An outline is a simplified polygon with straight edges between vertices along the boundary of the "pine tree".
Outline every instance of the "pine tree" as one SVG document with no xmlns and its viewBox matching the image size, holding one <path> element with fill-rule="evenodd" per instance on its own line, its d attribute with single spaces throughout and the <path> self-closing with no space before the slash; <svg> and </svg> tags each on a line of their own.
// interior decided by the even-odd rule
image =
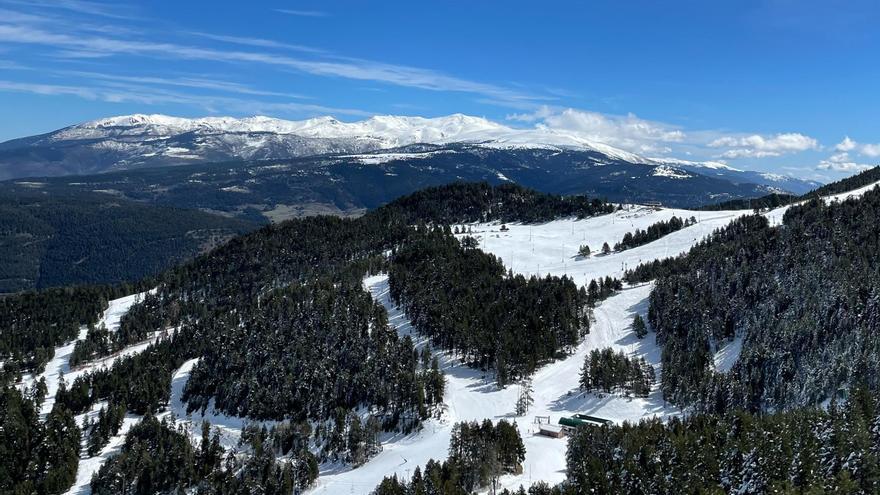
<svg viewBox="0 0 880 495">
<path fill-rule="evenodd" d="M 519 395 L 516 404 L 516 416 L 524 416 L 534 402 L 532 383 L 530 378 L 524 378 L 520 383 L 519 387 L 520 387 Z"/>
<path fill-rule="evenodd" d="M 638 314 L 636 314 L 633 319 L 632 328 L 638 338 L 641 339 L 645 337 L 648 333 L 646 325 L 642 317 Z"/>
</svg>

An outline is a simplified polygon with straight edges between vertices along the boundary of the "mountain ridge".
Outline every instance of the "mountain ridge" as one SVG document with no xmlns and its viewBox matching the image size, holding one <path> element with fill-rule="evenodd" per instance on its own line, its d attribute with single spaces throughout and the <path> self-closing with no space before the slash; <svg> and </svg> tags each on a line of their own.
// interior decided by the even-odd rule
<svg viewBox="0 0 880 495">
<path fill-rule="evenodd" d="M 285 159 L 320 155 L 373 153 L 421 144 L 446 146 L 460 144 L 491 149 L 541 149 L 561 151 L 589 151 L 604 155 L 608 160 L 648 166 L 663 165 L 680 168 L 705 175 L 710 172 L 738 182 L 747 182 L 778 188 L 787 192 L 802 193 L 817 186 L 816 182 L 804 181 L 788 176 L 775 176 L 736 169 L 720 162 L 703 162 L 661 157 L 647 158 L 574 133 L 538 126 L 531 128 L 514 128 L 483 118 L 457 113 L 446 116 L 429 118 L 410 116 L 378 115 L 356 122 L 343 122 L 329 116 L 296 121 L 260 116 L 242 118 L 224 117 L 187 118 L 155 114 L 135 114 L 104 118 L 73 125 L 51 132 L 0 143 L 0 179 L 52 176 L 81 175 L 162 166 L 240 160 Z"/>
</svg>

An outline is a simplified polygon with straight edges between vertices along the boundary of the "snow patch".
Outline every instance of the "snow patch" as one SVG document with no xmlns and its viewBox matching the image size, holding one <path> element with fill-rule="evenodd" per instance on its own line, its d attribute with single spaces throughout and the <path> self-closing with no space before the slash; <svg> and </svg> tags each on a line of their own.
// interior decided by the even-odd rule
<svg viewBox="0 0 880 495">
<path fill-rule="evenodd" d="M 665 165 L 657 166 L 652 173 L 653 176 L 658 177 L 664 177 L 676 179 L 686 179 L 694 176 L 688 174 L 682 170 Z"/>
<path fill-rule="evenodd" d="M 715 353 L 713 358 L 715 370 L 721 373 L 726 373 L 730 371 L 735 364 L 741 354 L 743 342 L 743 336 L 736 336 L 734 339 L 727 343 Z"/>
</svg>

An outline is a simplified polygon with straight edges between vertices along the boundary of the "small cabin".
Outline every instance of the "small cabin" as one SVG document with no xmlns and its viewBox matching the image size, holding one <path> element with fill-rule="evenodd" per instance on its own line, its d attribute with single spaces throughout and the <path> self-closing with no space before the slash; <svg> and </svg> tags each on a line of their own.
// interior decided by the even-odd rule
<svg viewBox="0 0 880 495">
<path fill-rule="evenodd" d="M 545 436 L 555 438 L 561 438 L 565 436 L 565 432 L 562 426 L 549 424 L 541 424 L 539 428 L 539 434 Z"/>
</svg>

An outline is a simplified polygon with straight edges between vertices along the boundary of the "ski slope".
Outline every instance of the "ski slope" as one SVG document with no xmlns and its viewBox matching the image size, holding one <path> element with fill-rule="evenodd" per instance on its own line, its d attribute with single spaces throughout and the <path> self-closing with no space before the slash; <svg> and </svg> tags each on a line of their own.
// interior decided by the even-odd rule
<svg viewBox="0 0 880 495">
<path fill-rule="evenodd" d="M 517 385 L 498 390 L 491 375 L 461 365 L 444 352 L 437 353 L 446 377 L 445 410 L 440 419 L 428 420 L 420 432 L 385 441 L 381 453 L 359 468 L 323 471 L 312 494 L 368 494 L 386 476 L 394 475 L 407 480 L 416 466 L 423 466 L 430 459 L 445 460 L 452 427 L 456 422 L 487 419 L 515 421 L 522 436 L 527 452 L 522 475 L 502 477 L 501 487 L 513 489 L 541 480 L 553 484 L 564 481 L 567 440 L 536 435 L 535 416 L 549 416 L 554 424 L 563 416 L 584 413 L 622 422 L 681 414 L 679 410 L 665 402 L 659 389 L 662 378 L 660 351 L 651 334 L 639 341 L 632 332 L 631 324 L 634 314 L 646 315 L 652 283 L 627 288 L 595 307 L 590 333 L 571 356 L 542 367 L 532 377 L 534 404 L 524 417 L 515 417 L 514 411 L 519 389 Z M 472 224 L 464 227 L 478 240 L 481 249 L 500 258 L 506 267 L 519 274 L 569 276 L 580 286 L 600 277 L 622 277 L 626 269 L 635 267 L 640 263 L 682 254 L 708 235 L 739 217 L 750 214 L 750 210 L 718 211 L 713 212 L 625 205 L 622 209 L 611 214 L 585 219 L 563 219 L 541 224 L 507 224 L 503 231 L 499 222 Z M 645 359 L 656 368 L 657 383 L 648 398 L 630 398 L 581 393 L 578 389 L 579 374 L 585 357 L 591 350 L 608 347 Z M 605 255 L 600 254 L 602 243 L 614 245 L 627 233 L 673 217 L 696 218 L 698 223 L 642 246 Z M 366 277 L 364 284 L 375 300 L 387 309 L 390 324 L 402 335 L 410 335 L 419 347 L 425 343 L 415 333 L 404 312 L 390 301 L 387 274 Z M 718 358 L 721 369 L 732 365 L 738 356 L 735 342 Z M 765 212 L 771 222 L 780 223 L 787 207 Z M 586 258 L 578 256 L 579 247 L 588 244 L 594 254 Z"/>
<path fill-rule="evenodd" d="M 571 218 L 557 220 L 542 224 L 506 224 L 507 231 L 503 231 L 499 222 L 482 223 L 465 226 L 478 241 L 481 250 L 498 256 L 507 268 L 525 276 L 538 275 L 570 276 L 578 285 L 587 285 L 590 280 L 605 277 L 622 278 L 626 269 L 631 269 L 644 262 L 676 256 L 685 253 L 700 240 L 739 217 L 751 213 L 747 210 L 721 211 L 700 211 L 627 205 L 613 213 L 579 220 Z M 612 247 L 623 238 L 626 233 L 645 229 L 656 222 L 669 220 L 673 215 L 682 219 L 694 217 L 697 223 L 642 246 L 605 255 L 600 252 L 605 241 Z M 580 245 L 589 245 L 593 255 L 586 258 L 578 256 Z"/>
<path fill-rule="evenodd" d="M 88 330 L 86 326 L 82 326 L 76 339 L 61 346 L 55 348 L 53 359 L 49 361 L 41 374 L 37 376 L 29 375 L 24 376 L 19 386 L 30 387 L 41 379 L 45 380 L 47 388 L 47 394 L 40 411 L 42 420 L 48 415 L 54 405 L 57 392 L 62 379 L 70 385 L 77 376 L 101 366 L 111 366 L 115 360 L 136 350 L 126 349 L 106 359 L 87 364 L 73 371 L 70 366 L 70 358 L 77 342 L 86 338 Z M 132 305 L 144 298 L 146 292 L 141 292 L 110 301 L 107 308 L 103 313 L 96 327 L 105 326 L 109 332 L 115 332 L 119 327 L 122 317 Z"/>
<path fill-rule="evenodd" d="M 591 332 L 571 356 L 541 368 L 532 377 L 534 404 L 525 416 L 517 417 L 513 414 L 520 387 L 515 385 L 499 390 L 492 375 L 462 365 L 445 353 L 437 353 L 446 377 L 445 410 L 440 418 L 427 421 L 421 431 L 406 436 L 385 440 L 381 453 L 359 468 L 336 471 L 322 472 L 311 494 L 370 493 L 384 477 L 394 474 L 406 480 L 417 465 L 422 467 L 430 459 L 441 460 L 446 458 L 452 427 L 458 421 L 507 420 L 516 422 L 527 450 L 523 474 L 516 476 L 507 476 L 501 479 L 502 486 L 513 488 L 539 479 L 554 483 L 562 481 L 565 475 L 566 440 L 550 438 L 536 435 L 535 415 L 549 416 L 554 424 L 561 417 L 580 412 L 607 418 L 616 422 L 633 421 L 648 417 L 666 417 L 680 412 L 665 404 L 658 388 L 661 377 L 659 367 L 660 351 L 651 337 L 638 340 L 629 325 L 637 312 L 644 317 L 651 285 L 646 284 L 627 289 L 603 302 L 596 310 Z M 620 396 L 600 396 L 580 393 L 577 384 L 585 356 L 592 350 L 611 347 L 634 356 L 642 356 L 656 368 L 659 383 L 647 398 L 627 398 Z M 364 284 L 376 301 L 388 310 L 390 324 L 402 334 L 411 334 L 418 347 L 424 345 L 424 340 L 413 334 L 412 326 L 404 314 L 390 299 L 387 274 L 365 278 Z"/>
<path fill-rule="evenodd" d="M 54 406 L 58 390 L 62 379 L 69 385 L 79 376 L 94 370 L 112 366 L 115 361 L 123 357 L 141 352 L 158 337 L 158 332 L 146 341 L 127 347 L 110 356 L 88 362 L 76 368 L 70 368 L 70 358 L 77 342 L 86 338 L 88 330 L 84 325 L 75 340 L 55 348 L 54 356 L 40 375 L 23 377 L 20 387 L 29 387 L 41 379 L 45 379 L 47 387 L 47 394 L 40 411 L 43 421 Z M 65 495 L 85 495 L 91 492 L 89 486 L 92 476 L 108 458 L 112 457 L 120 449 L 126 434 L 141 418 L 135 415 L 127 414 L 118 434 L 113 437 L 98 455 L 89 458 L 81 456 L 78 466 L 76 479 L 72 487 L 67 491 Z M 105 326 L 109 332 L 117 332 L 122 318 L 132 306 L 142 300 L 148 292 L 141 292 L 110 301 L 107 308 L 101 316 L 96 326 Z M 101 407 L 107 406 L 106 402 L 101 402 L 94 405 L 90 411 L 76 416 L 77 424 L 82 428 L 87 418 L 95 420 Z"/>
<path fill-rule="evenodd" d="M 630 327 L 634 314 L 646 315 L 652 283 L 629 287 L 599 304 L 595 309 L 590 333 L 569 357 L 541 367 L 532 377 L 534 404 L 524 416 L 516 417 L 513 410 L 520 391 L 516 384 L 499 390 L 491 374 L 468 368 L 447 353 L 437 352 L 446 380 L 443 410 L 439 417 L 426 421 L 420 431 L 407 435 L 384 434 L 382 452 L 357 469 L 342 464 L 324 464 L 316 486 L 308 492 L 315 494 L 369 494 L 384 477 L 393 474 L 405 479 L 430 459 L 445 460 L 453 425 L 459 421 L 506 420 L 516 422 L 527 451 L 522 474 L 504 476 L 500 487 L 514 489 L 541 480 L 553 484 L 564 481 L 567 440 L 538 436 L 535 416 L 549 416 L 554 424 L 563 416 L 581 413 L 607 418 L 618 423 L 652 417 L 666 418 L 682 412 L 663 401 L 659 386 L 661 382 L 660 351 L 652 335 L 638 340 Z M 625 270 L 644 262 L 683 254 L 707 235 L 751 210 L 707 212 L 629 205 L 611 214 L 581 220 L 563 219 L 538 225 L 508 224 L 503 231 L 499 223 L 484 223 L 465 226 L 479 242 L 480 248 L 499 257 L 508 268 L 520 274 L 569 276 L 580 286 L 600 277 L 622 277 Z M 645 359 L 655 368 L 657 383 L 647 398 L 631 398 L 580 393 L 577 382 L 585 356 L 592 350 L 608 347 Z M 170 407 L 159 416 L 171 416 L 188 431 L 195 443 L 200 438 L 203 419 L 219 432 L 225 449 L 234 449 L 248 420 L 213 412 L 213 407 L 187 414 L 181 393 L 198 358 L 186 362 L 172 375 Z M 163 335 L 162 331 L 113 355 L 70 369 L 69 358 L 77 341 L 86 337 L 86 328 L 82 328 L 76 340 L 58 347 L 41 375 L 24 377 L 20 386 L 30 386 L 42 377 L 46 380 L 48 395 L 41 407 L 42 418 L 51 411 L 62 375 L 68 384 L 82 373 L 112 365 L 119 358 L 141 352 Z M 613 246 L 624 234 L 673 217 L 698 219 L 696 224 L 637 248 L 603 255 L 599 252 L 604 242 Z M 80 459 L 76 482 L 67 494 L 88 495 L 91 476 L 122 446 L 126 433 L 141 420 L 139 416 L 128 414 L 121 429 L 97 457 Z M 405 314 L 390 299 L 387 274 L 366 277 L 363 284 L 375 300 L 387 310 L 390 324 L 402 335 L 410 335 L 419 348 L 427 343 L 416 334 Z M 123 316 L 146 293 L 139 293 L 111 301 L 99 322 L 115 333 Z M 741 335 L 719 349 L 714 358 L 715 369 L 726 373 L 735 363 L 743 346 Z M 877 185 L 873 184 L 853 191 L 825 198 L 828 202 L 859 196 Z M 774 224 L 780 224 L 789 205 L 763 213 Z M 102 403 L 76 418 L 80 425 L 97 415 Z M 593 254 L 583 259 L 576 254 L 583 243 L 591 246 Z"/>
</svg>

